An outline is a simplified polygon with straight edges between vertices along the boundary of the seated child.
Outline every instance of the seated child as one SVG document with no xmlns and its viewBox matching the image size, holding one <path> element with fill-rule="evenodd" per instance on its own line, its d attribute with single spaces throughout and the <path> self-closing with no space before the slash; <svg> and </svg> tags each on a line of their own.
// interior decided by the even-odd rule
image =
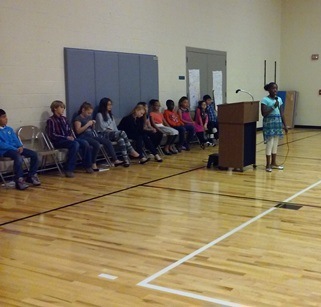
<svg viewBox="0 0 321 307">
<path fill-rule="evenodd" d="M 201 148 L 203 148 L 204 150 L 205 145 L 210 146 L 211 144 L 204 135 L 207 130 L 208 118 L 208 116 L 206 112 L 206 108 L 207 106 L 205 101 L 202 100 L 198 102 L 198 106 L 195 111 L 195 117 L 194 119 L 196 124 L 197 124 L 201 127 L 203 127 L 203 136 L 202 141 L 204 142 L 206 139 L 206 143 L 201 143 Z"/>
<path fill-rule="evenodd" d="M 178 113 L 182 121 L 183 121 L 185 125 L 190 125 L 194 126 L 197 137 L 200 143 L 202 149 L 204 149 L 204 145 L 206 142 L 206 140 L 204 136 L 204 127 L 197 123 L 192 120 L 189 109 L 189 102 L 187 97 L 185 96 L 184 96 L 180 98 L 179 103 L 179 108 Z"/>
<path fill-rule="evenodd" d="M 166 102 L 167 110 L 164 111 L 164 117 L 168 124 L 179 132 L 178 151 L 180 151 L 185 148 L 185 150 L 189 150 L 190 146 L 190 142 L 193 137 L 195 133 L 195 128 L 191 125 L 185 125 L 181 120 L 178 114 L 174 110 L 174 101 L 172 100 L 167 100 Z M 187 131 L 187 136 L 186 134 Z"/>
<path fill-rule="evenodd" d="M 23 175 L 23 157 L 30 158 L 30 168 L 27 177 L 26 181 L 36 186 L 41 185 L 37 175 L 38 163 L 38 156 L 36 152 L 29 149 L 23 147 L 23 145 L 12 128 L 7 126 L 8 119 L 4 110 L 0 109 L 0 157 L 8 157 L 12 159 L 14 163 L 14 178 L 16 189 L 20 190 L 24 190 L 30 186 L 24 181 Z"/>
<path fill-rule="evenodd" d="M 144 129 L 145 121 L 145 117 L 146 111 L 143 105 L 136 105 L 129 115 L 123 117 L 121 121 L 118 126 L 119 129 L 125 131 L 128 137 L 134 141 L 135 141 L 136 149 L 139 154 L 140 164 L 144 164 L 150 160 L 146 157 L 144 153 L 144 144 L 153 156 L 156 162 L 163 162 L 152 142 L 150 138 L 147 134 Z"/>
<path fill-rule="evenodd" d="M 207 132 L 209 136 L 209 142 L 210 140 L 212 146 L 215 146 L 216 144 L 215 140 L 218 140 L 219 136 L 219 127 L 217 117 L 217 113 L 215 103 L 209 95 L 205 95 L 204 94 L 203 99 L 206 103 L 207 107 L 206 108 L 206 112 L 208 115 L 208 119 Z"/>
<path fill-rule="evenodd" d="M 100 150 L 100 144 L 103 144 L 105 149 L 112 158 L 114 162 L 114 166 L 116 167 L 120 165 L 129 166 L 129 161 L 127 155 L 126 156 L 127 160 L 122 161 L 118 159 L 112 144 L 109 138 L 98 136 L 94 136 L 93 131 L 93 127 L 95 122 L 91 117 L 93 112 L 93 108 L 91 104 L 85 101 L 80 107 L 78 112 L 78 116 L 76 116 L 74 120 L 74 124 L 75 132 L 78 138 L 85 140 L 91 145 L 93 149 L 92 154 L 92 167 L 94 171 L 99 171 L 96 163 L 98 154 Z"/>
<path fill-rule="evenodd" d="M 66 177 L 70 178 L 74 177 L 74 169 L 75 169 L 78 151 L 80 150 L 82 154 L 82 163 L 87 173 L 93 173 L 92 164 L 91 148 L 88 142 L 84 140 L 78 138 L 74 138 L 71 127 L 65 116 L 63 116 L 65 108 L 64 102 L 56 100 L 52 102 L 50 107 L 53 114 L 47 121 L 47 125 L 46 130 L 49 138 L 53 144 L 54 148 L 67 148 L 68 150 L 67 159 L 65 165 L 65 173 Z"/>
<path fill-rule="evenodd" d="M 134 158 L 138 158 L 139 154 L 135 151 L 130 142 L 125 131 L 118 130 L 116 122 L 112 112 L 112 103 L 111 99 L 107 98 L 102 98 L 99 103 L 98 112 L 96 116 L 96 129 L 98 133 L 102 138 L 106 138 L 111 141 L 115 141 L 119 147 L 122 153 L 123 158 L 125 162 L 124 166 L 130 166 L 129 155 Z"/>
<path fill-rule="evenodd" d="M 144 118 L 144 130 L 145 134 L 147 134 L 151 140 L 155 148 L 157 148 L 160 144 L 163 138 L 163 133 L 152 127 L 149 116 L 148 108 L 148 104 L 145 102 L 138 102 L 137 105 L 142 105 L 145 109 L 145 114 L 146 116 Z"/>
<path fill-rule="evenodd" d="M 177 154 L 178 151 L 176 149 L 174 143 L 178 134 L 178 131 L 170 126 L 165 119 L 163 115 L 160 111 L 160 103 L 157 99 L 152 99 L 149 104 L 150 104 L 151 109 L 150 116 L 151 125 L 156 129 L 166 135 L 167 137 L 166 143 L 164 147 L 164 154 L 166 155 Z"/>
</svg>

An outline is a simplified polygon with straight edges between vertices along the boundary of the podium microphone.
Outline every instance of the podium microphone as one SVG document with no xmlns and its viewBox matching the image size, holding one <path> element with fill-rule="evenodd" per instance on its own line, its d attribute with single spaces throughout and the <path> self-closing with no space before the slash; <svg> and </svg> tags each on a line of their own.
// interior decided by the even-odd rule
<svg viewBox="0 0 321 307">
<path fill-rule="evenodd" d="M 237 89 L 236 92 L 237 93 L 242 92 L 247 94 L 251 96 L 253 102 L 254 100 L 254 98 L 252 94 L 247 91 L 241 89 Z"/>
</svg>

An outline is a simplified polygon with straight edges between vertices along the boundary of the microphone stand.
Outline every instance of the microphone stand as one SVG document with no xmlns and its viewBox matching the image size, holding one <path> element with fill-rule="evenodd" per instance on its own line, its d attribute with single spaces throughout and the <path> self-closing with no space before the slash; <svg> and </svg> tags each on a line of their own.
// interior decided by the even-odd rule
<svg viewBox="0 0 321 307">
<path fill-rule="evenodd" d="M 253 102 L 254 100 L 254 98 L 252 94 L 247 91 L 241 89 L 237 89 L 236 92 L 237 93 L 242 92 L 248 94 L 250 96 L 251 96 Z"/>
</svg>

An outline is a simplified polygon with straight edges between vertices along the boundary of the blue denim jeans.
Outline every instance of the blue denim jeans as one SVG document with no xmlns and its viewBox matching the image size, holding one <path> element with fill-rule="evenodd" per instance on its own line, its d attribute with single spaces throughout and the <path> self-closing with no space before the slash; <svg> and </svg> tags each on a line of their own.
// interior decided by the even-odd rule
<svg viewBox="0 0 321 307">
<path fill-rule="evenodd" d="M 82 139 L 77 138 L 72 141 L 70 140 L 60 140 L 53 143 L 54 147 L 58 149 L 60 148 L 64 148 L 68 149 L 67 162 L 66 160 L 65 167 L 65 171 L 72 172 L 74 171 L 76 165 L 77 157 L 77 153 L 80 152 L 82 159 L 82 163 L 85 168 L 87 168 L 91 167 L 92 161 L 92 150 L 88 142 L 87 141 Z"/>
<path fill-rule="evenodd" d="M 30 167 L 28 175 L 28 177 L 31 177 L 37 173 L 38 165 L 38 156 L 36 152 L 26 148 L 24 148 L 21 154 L 16 150 L 9 150 L 2 156 L 11 158 L 13 160 L 14 164 L 13 169 L 14 167 L 14 180 L 16 181 L 21 177 L 23 177 L 23 157 L 30 158 Z"/>
</svg>

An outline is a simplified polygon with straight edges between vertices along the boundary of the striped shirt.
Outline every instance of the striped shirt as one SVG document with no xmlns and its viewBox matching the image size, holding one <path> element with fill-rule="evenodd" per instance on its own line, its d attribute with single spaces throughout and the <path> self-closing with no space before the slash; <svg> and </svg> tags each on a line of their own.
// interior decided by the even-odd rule
<svg viewBox="0 0 321 307">
<path fill-rule="evenodd" d="M 62 116 L 52 115 L 47 121 L 47 125 L 46 130 L 48 135 L 50 139 L 53 143 L 58 141 L 61 140 L 66 140 L 68 136 L 72 136 L 72 133 L 70 125 L 67 120 L 66 116 Z"/>
</svg>

